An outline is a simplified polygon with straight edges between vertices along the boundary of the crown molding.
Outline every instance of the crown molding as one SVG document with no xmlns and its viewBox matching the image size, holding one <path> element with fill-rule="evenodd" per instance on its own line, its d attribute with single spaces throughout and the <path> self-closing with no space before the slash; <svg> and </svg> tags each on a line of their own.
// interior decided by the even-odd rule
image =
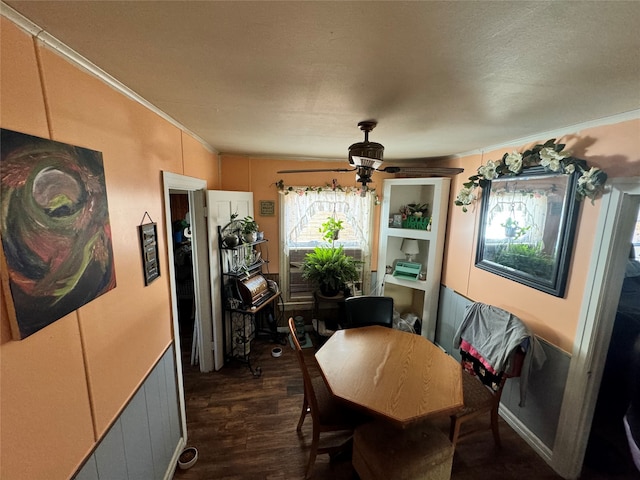
<svg viewBox="0 0 640 480">
<path fill-rule="evenodd" d="M 490 145 L 482 148 L 456 154 L 452 157 L 457 158 L 480 154 L 509 147 L 519 147 L 526 144 L 543 141 L 550 138 L 558 138 L 568 134 L 575 133 L 585 129 L 614 124 L 626 121 L 640 119 L 640 109 L 635 110 L 593 120 L 571 125 L 565 127 L 544 131 L 539 133 L 518 138 L 505 143 Z"/>
</svg>

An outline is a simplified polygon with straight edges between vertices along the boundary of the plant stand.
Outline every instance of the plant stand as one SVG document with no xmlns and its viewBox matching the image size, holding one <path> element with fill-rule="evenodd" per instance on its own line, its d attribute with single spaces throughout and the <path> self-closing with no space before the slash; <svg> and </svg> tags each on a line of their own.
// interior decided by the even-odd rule
<svg viewBox="0 0 640 480">
<path fill-rule="evenodd" d="M 333 330 L 337 330 L 342 323 L 345 314 L 344 305 L 345 298 L 344 293 L 340 292 L 335 296 L 328 296 L 322 295 L 320 291 L 316 290 L 314 293 L 314 299 L 313 318 L 319 320 L 321 305 L 326 304 L 330 306 L 337 306 L 338 315 L 333 319 L 329 320 L 325 319 L 324 322 L 327 329 Z"/>
</svg>

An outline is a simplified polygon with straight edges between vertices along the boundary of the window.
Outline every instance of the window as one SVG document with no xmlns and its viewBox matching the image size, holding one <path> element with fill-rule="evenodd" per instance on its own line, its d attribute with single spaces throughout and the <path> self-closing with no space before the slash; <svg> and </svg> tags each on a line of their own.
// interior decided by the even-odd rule
<svg viewBox="0 0 640 480">
<path fill-rule="evenodd" d="M 544 227 L 546 223 L 547 211 L 550 206 L 547 196 L 527 194 L 523 193 L 495 192 L 495 203 L 490 207 L 489 218 L 485 234 L 485 241 L 489 243 L 496 242 L 501 242 L 506 238 L 519 243 L 526 243 L 554 249 L 556 245 L 544 246 Z"/>
<path fill-rule="evenodd" d="M 362 197 L 357 189 L 291 187 L 282 192 L 280 207 L 281 211 L 280 232 L 282 247 L 280 258 L 280 282 L 285 302 L 308 302 L 312 300 L 313 286 L 302 278 L 301 266 L 307 253 L 317 246 L 326 244 L 320 232 L 321 225 L 331 216 L 343 221 L 344 227 L 334 245 L 342 245 L 346 253 L 363 262 L 362 267 L 362 283 L 355 286 L 361 291 L 368 291 L 370 282 L 370 258 L 373 204 L 375 196 L 371 194 Z"/>
</svg>

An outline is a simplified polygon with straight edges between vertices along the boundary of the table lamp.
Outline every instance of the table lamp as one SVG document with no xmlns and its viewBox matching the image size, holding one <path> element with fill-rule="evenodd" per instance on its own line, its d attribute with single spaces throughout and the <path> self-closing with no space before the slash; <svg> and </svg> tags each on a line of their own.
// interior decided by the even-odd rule
<svg viewBox="0 0 640 480">
<path fill-rule="evenodd" d="M 418 240 L 414 239 L 403 239 L 401 246 L 401 251 L 406 255 L 406 259 L 409 263 L 413 261 L 413 256 L 419 253 Z"/>
</svg>

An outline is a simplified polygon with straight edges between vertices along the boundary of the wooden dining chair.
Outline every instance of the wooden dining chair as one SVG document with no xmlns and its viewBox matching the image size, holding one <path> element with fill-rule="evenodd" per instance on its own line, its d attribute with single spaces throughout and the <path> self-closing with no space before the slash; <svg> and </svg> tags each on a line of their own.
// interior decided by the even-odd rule
<svg viewBox="0 0 640 480">
<path fill-rule="evenodd" d="M 465 358 L 462 359 L 462 368 L 464 407 L 451 416 L 450 429 L 450 440 L 454 447 L 460 439 L 479 433 L 481 429 L 466 430 L 461 436 L 461 425 L 465 422 L 486 414 L 490 414 L 490 426 L 496 446 L 501 447 L 498 422 L 499 418 L 498 413 L 502 392 L 507 379 L 520 376 L 525 354 L 523 348 L 519 347 L 514 351 L 509 372 L 503 373 L 497 383 L 493 387 L 485 385 L 476 375 L 470 373 L 469 368 L 465 368 Z"/>
<path fill-rule="evenodd" d="M 308 478 L 317 455 L 325 453 L 332 454 L 337 453 L 345 449 L 345 444 L 320 448 L 320 433 L 345 431 L 351 436 L 356 426 L 365 420 L 362 414 L 353 410 L 341 403 L 332 395 L 321 376 L 312 377 L 307 366 L 301 346 L 297 339 L 294 318 L 289 318 L 288 324 L 297 359 L 303 376 L 304 392 L 303 406 L 296 430 L 301 433 L 302 426 L 307 415 L 311 414 L 312 424 L 312 441 L 310 449 L 309 458 L 305 472 L 305 478 Z"/>
<path fill-rule="evenodd" d="M 391 328 L 393 325 L 393 316 L 394 302 L 392 297 L 365 295 L 359 296 L 349 297 L 345 299 L 345 305 L 346 321 L 343 328 L 351 328 L 375 325 L 379 325 Z"/>
</svg>

